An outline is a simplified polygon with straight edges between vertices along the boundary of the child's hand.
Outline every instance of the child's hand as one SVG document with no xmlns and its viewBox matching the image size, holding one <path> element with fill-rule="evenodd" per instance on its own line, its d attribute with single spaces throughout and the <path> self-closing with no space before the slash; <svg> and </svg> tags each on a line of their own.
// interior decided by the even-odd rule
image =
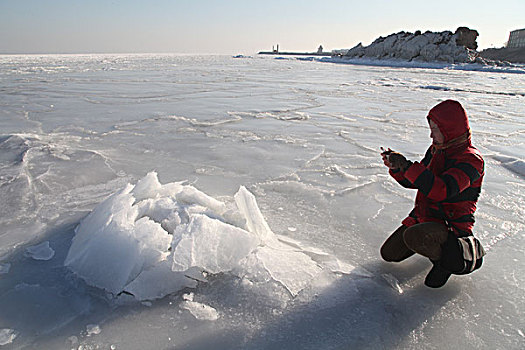
<svg viewBox="0 0 525 350">
<path fill-rule="evenodd" d="M 382 153 L 381 154 L 384 164 L 392 170 L 400 170 L 405 171 L 412 163 L 405 158 L 400 152 L 396 152 L 389 148 L 386 150 L 381 146 Z"/>
<path fill-rule="evenodd" d="M 412 163 L 406 159 L 403 155 L 397 152 L 390 152 L 388 156 L 388 160 L 392 169 L 398 169 L 404 171 L 405 171 L 409 168 Z"/>
</svg>

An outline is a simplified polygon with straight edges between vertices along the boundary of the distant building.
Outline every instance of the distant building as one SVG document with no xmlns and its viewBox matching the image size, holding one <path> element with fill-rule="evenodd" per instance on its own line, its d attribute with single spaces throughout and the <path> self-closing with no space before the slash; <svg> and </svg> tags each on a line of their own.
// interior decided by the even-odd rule
<svg viewBox="0 0 525 350">
<path fill-rule="evenodd" d="M 318 54 L 322 54 L 323 52 L 323 47 L 324 46 L 320 45 L 317 51 Z"/>
<path fill-rule="evenodd" d="M 525 29 L 521 29 L 519 30 L 515 30 L 510 32 L 509 39 L 507 46 L 509 48 L 518 48 L 525 47 Z"/>
</svg>

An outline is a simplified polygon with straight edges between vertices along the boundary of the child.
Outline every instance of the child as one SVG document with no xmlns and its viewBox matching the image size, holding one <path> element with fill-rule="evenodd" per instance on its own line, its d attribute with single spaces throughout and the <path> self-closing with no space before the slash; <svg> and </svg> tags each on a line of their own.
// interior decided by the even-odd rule
<svg viewBox="0 0 525 350">
<path fill-rule="evenodd" d="M 391 262 L 399 262 L 417 253 L 429 258 L 434 265 L 426 277 L 425 284 L 430 287 L 438 288 L 444 285 L 452 273 L 469 273 L 462 271 L 463 253 L 459 238 L 472 236 L 476 204 L 480 194 L 484 173 L 484 162 L 480 153 L 471 143 L 471 134 L 467 116 L 465 111 L 458 101 L 448 100 L 438 104 L 430 110 L 427 118 L 431 132 L 430 136 L 433 142 L 421 162 L 409 162 L 403 155 L 389 149 L 381 153 L 384 163 L 389 169 L 390 175 L 402 186 L 418 190 L 414 208 L 398 229 L 386 240 L 381 248 L 381 255 L 384 260 Z M 480 254 L 479 261 L 474 260 L 472 270 L 481 266 L 481 257 L 484 253 L 480 246 L 473 249 L 473 255 Z"/>
</svg>

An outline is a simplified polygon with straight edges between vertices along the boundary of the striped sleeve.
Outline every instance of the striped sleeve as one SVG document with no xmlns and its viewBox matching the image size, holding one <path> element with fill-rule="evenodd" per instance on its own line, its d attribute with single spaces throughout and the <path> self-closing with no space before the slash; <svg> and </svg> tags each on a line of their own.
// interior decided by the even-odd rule
<svg viewBox="0 0 525 350">
<path fill-rule="evenodd" d="M 415 189 L 415 188 L 410 181 L 407 180 L 404 175 L 404 172 L 399 170 L 394 170 L 390 169 L 389 172 L 392 177 L 402 186 L 406 188 L 408 188 Z"/>
<path fill-rule="evenodd" d="M 471 186 L 472 183 L 479 179 L 483 171 L 483 160 L 474 155 L 466 159 L 458 161 L 454 166 L 445 171 L 440 176 L 436 176 L 422 164 L 417 162 L 412 165 L 404 174 L 404 178 L 410 182 L 426 196 L 430 199 L 441 202 L 452 198 Z"/>
</svg>

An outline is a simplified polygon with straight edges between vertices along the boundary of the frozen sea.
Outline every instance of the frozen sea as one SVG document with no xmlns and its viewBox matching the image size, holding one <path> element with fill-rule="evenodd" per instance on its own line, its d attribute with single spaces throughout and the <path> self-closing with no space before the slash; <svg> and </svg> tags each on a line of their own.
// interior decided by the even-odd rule
<svg viewBox="0 0 525 350">
<path fill-rule="evenodd" d="M 0 348 L 13 349 L 524 349 L 525 339 L 525 68 L 496 71 L 447 66 L 417 68 L 256 57 L 151 55 L 0 56 Z M 474 142 L 486 159 L 486 177 L 476 216 L 475 232 L 488 252 L 482 268 L 469 276 L 453 276 L 443 288 L 433 291 L 422 284 L 431 263 L 417 256 L 395 265 L 380 261 L 379 246 L 412 208 L 415 192 L 400 187 L 389 177 L 379 155 L 381 146 L 398 150 L 414 161 L 420 159 L 431 142 L 425 117 L 430 107 L 448 98 L 460 101 L 469 113 Z M 186 285 L 172 286 L 173 268 L 183 271 L 193 263 L 201 266 Z M 142 227 L 120 211 L 124 206 L 150 223 Z M 121 287 L 138 275 L 156 270 L 154 277 L 141 279 L 141 285 Z M 182 232 L 165 229 L 184 222 L 189 221 Z M 68 262 L 82 255 L 81 266 Z M 165 213 L 161 226 L 153 217 Z M 131 277 L 119 284 L 125 270 Z M 150 247 L 164 241 L 160 249 Z M 117 221 L 119 229 L 109 229 Z"/>
</svg>

